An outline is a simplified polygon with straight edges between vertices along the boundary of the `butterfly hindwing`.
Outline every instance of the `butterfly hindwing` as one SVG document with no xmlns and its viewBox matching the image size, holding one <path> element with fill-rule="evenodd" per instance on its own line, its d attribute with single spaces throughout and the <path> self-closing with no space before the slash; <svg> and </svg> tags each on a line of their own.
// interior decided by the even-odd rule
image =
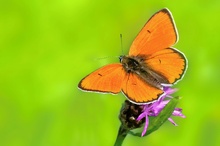
<svg viewBox="0 0 220 146">
<path fill-rule="evenodd" d="M 145 62 L 149 68 L 151 68 L 154 72 L 158 73 L 162 76 L 165 77 L 166 80 L 168 80 L 169 84 L 172 84 L 181 79 L 187 67 L 186 68 L 187 62 L 186 57 L 181 52 L 176 50 L 176 49 L 171 48 L 167 48 L 159 51 L 147 57 L 146 61 Z"/>
<path fill-rule="evenodd" d="M 159 98 L 163 93 L 162 89 L 157 88 L 152 86 L 139 77 L 138 78 L 137 74 L 129 73 L 125 78 L 123 82 L 122 88 L 122 92 L 126 95 L 129 100 L 139 104 L 144 103 L 151 102 Z"/>
</svg>

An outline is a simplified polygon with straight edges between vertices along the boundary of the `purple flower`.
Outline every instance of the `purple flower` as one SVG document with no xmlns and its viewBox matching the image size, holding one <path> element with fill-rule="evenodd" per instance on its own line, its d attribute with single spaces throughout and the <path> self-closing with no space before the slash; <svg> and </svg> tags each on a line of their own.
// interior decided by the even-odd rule
<svg viewBox="0 0 220 146">
<path fill-rule="evenodd" d="M 156 101 L 152 103 L 144 105 L 144 108 L 142 113 L 138 116 L 137 120 L 139 121 L 143 119 L 145 116 L 145 124 L 144 128 L 142 132 L 142 136 L 144 136 L 147 130 L 149 123 L 149 116 L 157 116 L 163 109 L 170 100 L 169 98 L 172 98 L 171 94 L 172 94 L 177 91 L 177 89 L 173 89 L 169 87 L 164 87 L 164 95 L 161 97 Z M 185 118 L 185 115 L 182 114 L 182 109 L 180 108 L 175 108 L 172 114 L 174 116 L 178 116 L 184 118 Z M 168 118 L 168 119 L 173 125 L 177 126 L 178 125 L 174 122 L 172 118 Z M 167 98 L 169 99 L 164 99 Z"/>
</svg>

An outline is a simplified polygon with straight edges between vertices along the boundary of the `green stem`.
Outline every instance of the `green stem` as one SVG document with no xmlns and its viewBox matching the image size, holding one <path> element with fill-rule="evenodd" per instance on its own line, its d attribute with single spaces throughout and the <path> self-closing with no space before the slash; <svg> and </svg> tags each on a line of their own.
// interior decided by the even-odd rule
<svg viewBox="0 0 220 146">
<path fill-rule="evenodd" d="M 130 131 L 126 129 L 121 125 L 119 129 L 118 133 L 114 146 L 121 146 L 124 140 L 127 135 L 127 133 Z"/>
</svg>

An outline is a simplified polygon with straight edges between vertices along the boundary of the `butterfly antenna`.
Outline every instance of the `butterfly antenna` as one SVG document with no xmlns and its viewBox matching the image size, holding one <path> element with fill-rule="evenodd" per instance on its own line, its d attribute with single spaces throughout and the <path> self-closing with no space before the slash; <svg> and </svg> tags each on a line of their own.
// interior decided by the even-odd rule
<svg viewBox="0 0 220 146">
<path fill-rule="evenodd" d="M 122 38 L 122 34 L 120 34 L 121 47 L 122 54 L 124 54 L 123 51 L 123 45 Z"/>
<path fill-rule="evenodd" d="M 124 54 L 123 51 L 123 45 L 122 38 L 122 34 L 120 34 L 120 37 L 121 49 L 122 54 Z M 101 57 L 94 59 L 97 60 L 110 58 L 110 56 L 106 56 L 108 57 Z M 121 56 L 113 56 L 119 58 Z"/>
<path fill-rule="evenodd" d="M 110 58 L 110 56 L 105 56 L 107 57 L 100 57 L 95 59 L 95 60 L 99 60 L 106 59 Z"/>
</svg>

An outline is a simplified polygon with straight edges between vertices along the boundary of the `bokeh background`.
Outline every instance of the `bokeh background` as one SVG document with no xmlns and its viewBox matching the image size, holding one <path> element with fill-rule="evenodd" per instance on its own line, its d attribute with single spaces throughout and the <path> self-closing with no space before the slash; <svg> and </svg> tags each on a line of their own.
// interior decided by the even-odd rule
<svg viewBox="0 0 220 146">
<path fill-rule="evenodd" d="M 84 0 L 80 1 L 70 0 L 55 1 L 47 0 L 10 0 L 6 1 L 0 0 L 0 146 L 7 146 L 113 146 L 120 123 L 118 119 L 119 110 L 125 98 L 122 94 L 116 95 L 86 93 L 77 89 L 78 82 L 86 75 L 92 71 L 106 64 L 119 61 L 118 56 L 122 54 L 127 54 L 132 41 L 142 27 L 152 14 L 165 7 L 169 8 L 173 15 L 179 32 L 180 38 L 175 47 L 184 52 L 189 61 L 189 67 L 184 79 L 176 85 L 179 90 L 176 94 L 182 97 L 178 105 L 188 117 L 184 119 L 177 117 L 173 119 L 180 126 L 176 127 L 167 122 L 157 131 L 144 138 L 129 136 L 124 140 L 124 146 L 148 145 L 161 146 L 187 145 L 192 146 L 220 146 L 220 122 L 220 99 L 219 95 L 220 71 L 220 31 L 219 27 L 220 19 L 220 1 L 216 0 L 207 1 L 203 0 L 186 0 L 182 1 L 166 0 L 140 0 L 132 1 L 124 0 L 118 1 Z M 119 34 L 123 34 L 123 52 L 122 52 Z"/>
</svg>

